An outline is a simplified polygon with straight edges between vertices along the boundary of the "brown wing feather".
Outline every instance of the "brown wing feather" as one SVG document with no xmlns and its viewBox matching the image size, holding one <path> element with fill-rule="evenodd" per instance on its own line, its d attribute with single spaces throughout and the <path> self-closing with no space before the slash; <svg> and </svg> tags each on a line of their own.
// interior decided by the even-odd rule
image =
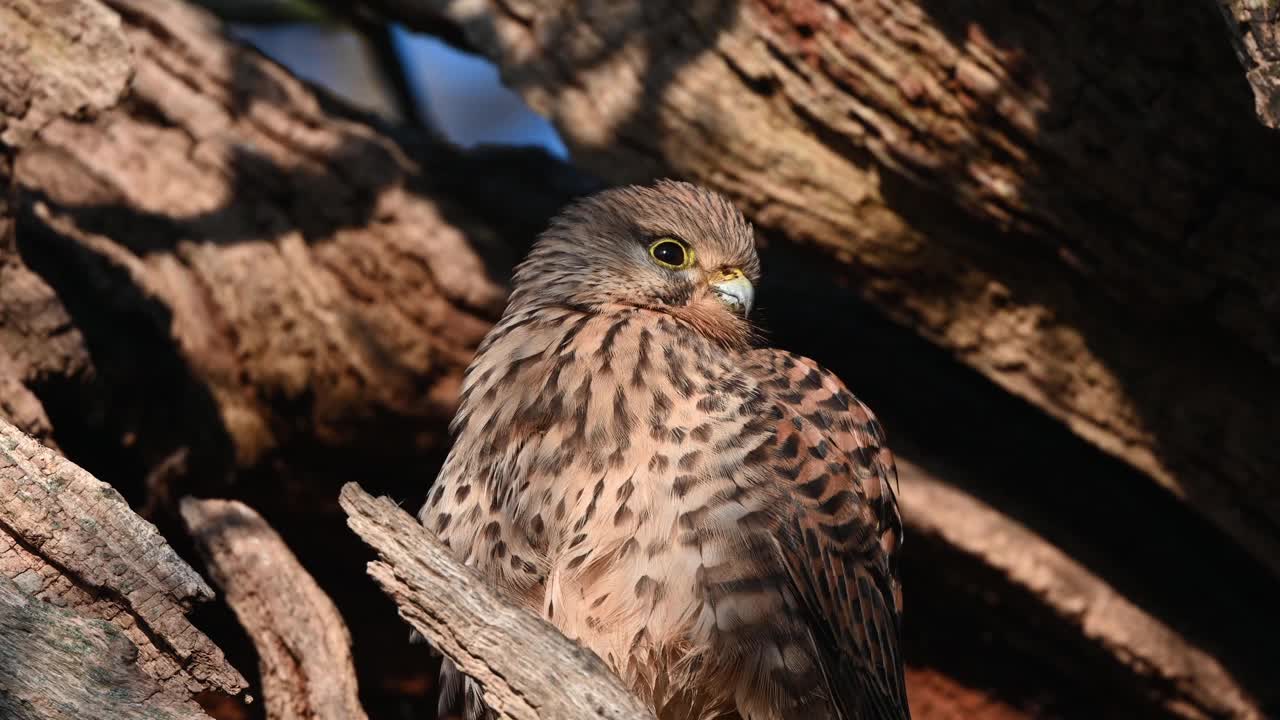
<svg viewBox="0 0 1280 720">
<path fill-rule="evenodd" d="M 852 396 L 837 378 L 807 359 L 777 350 L 757 350 L 750 354 L 752 372 L 782 413 L 774 439 L 776 450 L 769 461 L 791 489 L 792 512 L 780 518 L 779 534 L 786 568 L 809 617 L 809 625 L 832 702 L 844 720 L 909 718 L 899 637 L 901 601 L 895 560 L 901 537 L 901 522 L 892 485 L 897 473 L 878 422 L 867 408 Z"/>
</svg>

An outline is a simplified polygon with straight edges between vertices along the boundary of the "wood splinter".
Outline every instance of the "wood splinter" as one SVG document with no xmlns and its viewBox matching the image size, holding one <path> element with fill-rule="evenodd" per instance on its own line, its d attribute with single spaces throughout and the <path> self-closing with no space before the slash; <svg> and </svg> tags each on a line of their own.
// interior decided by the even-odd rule
<svg viewBox="0 0 1280 720">
<path fill-rule="evenodd" d="M 368 717 L 359 702 L 349 631 L 333 602 L 314 581 L 280 537 L 259 514 L 239 501 L 182 499 L 180 512 L 214 579 L 257 649 L 267 716 L 272 720 L 364 720 Z"/>
<path fill-rule="evenodd" d="M 388 498 L 374 498 L 353 482 L 341 490 L 340 503 L 348 515 L 348 524 L 381 558 L 368 564 L 368 572 L 397 604 L 401 616 L 483 687 L 484 701 L 499 717 L 520 720 L 652 720 L 655 716 L 628 692 L 597 656 L 565 637 L 549 623 L 501 599 L 475 571 L 458 563 L 432 534 Z"/>
</svg>

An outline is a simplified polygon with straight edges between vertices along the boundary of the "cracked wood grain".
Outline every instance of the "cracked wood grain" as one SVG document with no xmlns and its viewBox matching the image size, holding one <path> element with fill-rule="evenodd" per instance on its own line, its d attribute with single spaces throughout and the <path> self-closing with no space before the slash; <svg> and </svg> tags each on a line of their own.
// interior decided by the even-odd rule
<svg viewBox="0 0 1280 720">
<path fill-rule="evenodd" d="M 1232 41 L 1254 95 L 1255 111 L 1260 122 L 1271 128 L 1280 128 L 1280 3 L 1275 0 L 1212 0 L 1220 8 L 1227 23 Z"/>
<path fill-rule="evenodd" d="M 501 717 L 516 720 L 652 720 L 653 714 L 630 694 L 597 656 L 565 637 L 549 623 L 501 599 L 476 571 L 458 564 L 434 536 L 390 499 L 372 497 L 352 482 L 342 488 L 340 501 L 348 516 L 348 524 L 381 558 L 368 564 L 368 572 L 396 603 L 402 617 L 483 687 L 485 703 Z"/>
<path fill-rule="evenodd" d="M 360 705 L 349 630 L 335 606 L 277 534 L 258 513 L 238 501 L 185 499 L 181 502 L 181 514 L 216 583 L 257 649 L 266 713 L 269 720 L 364 720 L 368 717 Z"/>
<path fill-rule="evenodd" d="M 59 116 L 86 116 L 113 105 L 123 93 L 130 76 L 130 50 L 121 29 L 119 17 L 96 0 L 2 0 L 0 6 L 0 90 L 0 143 L 14 148 L 23 145 L 44 126 Z"/>
<path fill-rule="evenodd" d="M 76 720 L 98 718 L 117 720 L 189 720 L 209 718 L 191 699 L 167 694 L 159 683 L 138 666 L 139 653 L 122 632 L 108 621 L 86 618 L 28 595 L 10 578 L 0 575 L 0 716 L 10 720 Z"/>
<path fill-rule="evenodd" d="M 119 493 L 0 419 L 0 574 L 28 595 L 86 618 L 110 621 L 138 648 L 137 667 L 173 697 L 187 697 L 203 690 L 215 690 L 235 695 L 246 686 L 243 677 L 225 661 L 220 649 L 185 617 L 195 603 L 213 599 L 212 589 L 165 542 L 153 525 L 134 514 Z"/>
</svg>

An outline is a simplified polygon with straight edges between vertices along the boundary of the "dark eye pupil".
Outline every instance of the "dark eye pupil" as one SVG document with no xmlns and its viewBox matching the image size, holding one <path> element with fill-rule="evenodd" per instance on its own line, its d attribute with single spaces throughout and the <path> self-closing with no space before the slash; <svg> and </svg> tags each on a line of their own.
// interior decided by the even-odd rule
<svg viewBox="0 0 1280 720">
<path fill-rule="evenodd" d="M 673 241 L 664 241 L 655 246 L 653 250 L 654 257 L 666 264 L 678 266 L 683 265 L 685 261 L 685 251 L 679 244 Z"/>
</svg>

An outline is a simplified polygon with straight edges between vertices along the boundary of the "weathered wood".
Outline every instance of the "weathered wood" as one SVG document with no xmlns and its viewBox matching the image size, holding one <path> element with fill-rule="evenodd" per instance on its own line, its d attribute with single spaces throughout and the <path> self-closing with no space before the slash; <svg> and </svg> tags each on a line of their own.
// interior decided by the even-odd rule
<svg viewBox="0 0 1280 720">
<path fill-rule="evenodd" d="M 6 419 L 47 446 L 54 446 L 51 422 L 43 405 L 30 387 L 50 378 L 56 378 L 68 383 L 85 382 L 91 373 L 91 363 L 82 337 L 53 291 L 45 281 L 26 266 L 14 249 L 6 249 L 0 239 L 0 419 Z"/>
<path fill-rule="evenodd" d="M 1246 78 L 1254 94 L 1255 111 L 1260 122 L 1272 128 L 1280 127 L 1280 4 L 1274 0 L 1212 0 L 1222 11 L 1239 58 L 1246 71 Z"/>
<path fill-rule="evenodd" d="M 121 30 L 119 17 L 95 0 L 0 0 L 0 107 L 0 144 L 18 148 L 55 117 L 85 115 L 114 105 L 123 92 L 130 75 L 129 49 Z"/>
<path fill-rule="evenodd" d="M 219 589 L 253 642 L 258 654 L 260 675 L 267 717 L 271 720 L 364 720 L 368 717 L 359 702 L 356 677 L 351 655 L 351 639 L 346 625 L 335 606 L 278 535 L 255 511 L 238 501 L 185 499 L 181 502 L 181 514 Z"/>
<path fill-rule="evenodd" d="M 39 301 L 43 284 L 25 268 L 16 253 L 14 219 L 16 190 L 13 179 L 13 152 L 33 138 L 38 131 L 58 116 L 87 117 L 115 104 L 125 90 L 131 71 L 130 52 L 116 15 L 95 0 L 60 0 L 51 3 L 34 0 L 0 0 L 0 211 L 0 418 L 6 418 L 48 444 L 52 428 L 42 405 L 26 386 L 36 370 L 27 358 L 14 357 L 25 352 L 22 343 L 13 342 L 11 324 L 48 316 L 39 312 L 29 313 L 28 301 Z"/>
<path fill-rule="evenodd" d="M 235 468 L 251 467 L 276 451 L 311 457 L 324 449 L 360 447 L 388 463 L 440 447 L 469 355 L 506 301 L 502 278 L 518 256 L 506 243 L 528 242 L 551 211 L 577 190 L 548 170 L 559 167 L 544 154 L 523 151 L 462 153 L 443 144 L 404 146 L 350 111 L 341 111 L 265 58 L 226 40 L 217 22 L 201 10 L 170 0 L 120 0 L 111 6 L 122 14 L 137 68 L 129 101 L 91 123 L 54 122 L 17 159 L 16 175 L 25 203 L 18 243 L 24 259 L 53 289 L 92 353 L 96 383 L 62 414 L 70 432 L 129 436 L 121 462 L 151 466 L 185 446 L 201 481 L 216 486 Z M 515 185 L 507 211 L 494 214 L 489 193 Z M 88 412 L 107 399 L 111 410 Z"/>
<path fill-rule="evenodd" d="M 218 648 L 185 617 L 194 603 L 211 600 L 214 594 L 204 581 L 169 548 L 154 526 L 134 514 L 119 493 L 0 419 L 0 574 L 31 596 L 83 616 L 110 621 L 138 648 L 137 666 L 173 697 L 184 698 L 206 689 L 235 694 L 245 687 L 245 680 L 226 661 Z"/>
<path fill-rule="evenodd" d="M 485 701 L 500 717 L 521 720 L 643 719 L 655 717 L 618 680 L 597 656 L 562 635 L 553 625 L 503 600 L 477 572 L 458 563 L 433 535 L 390 499 L 372 497 L 352 482 L 342 488 L 340 500 L 351 528 L 378 553 L 381 560 L 369 563 L 368 572 L 398 606 L 401 616 L 483 687 Z"/>
<path fill-rule="evenodd" d="M 113 624 L 102 620 L 88 619 L 36 599 L 22 591 L 13 580 L 0 575 L 0 716 L 8 720 L 78 720 L 89 718 L 120 720 L 185 720 L 209 717 L 190 699 L 165 693 L 159 683 L 138 667 L 138 651 Z"/>
<path fill-rule="evenodd" d="M 1280 307 L 1273 296 L 1280 256 L 1268 239 L 1280 232 L 1280 137 L 1257 124 L 1227 42 L 1205 28 L 1218 21 L 1207 3 L 1179 3 L 1155 13 L 1130 3 L 942 3 L 931 0 L 700 0 L 693 3 L 403 0 L 454 20 L 536 109 L 553 119 L 577 162 L 615 183 L 671 173 L 726 192 L 767 235 L 817 247 L 842 265 L 839 273 L 862 297 L 1099 447 L 1137 468 L 1202 513 L 1280 575 L 1280 496 L 1271 480 L 1280 461 L 1280 404 L 1255 402 L 1280 393 Z"/>
<path fill-rule="evenodd" d="M 21 381 L 22 374 L 4 346 L 0 344 L 0 418 L 8 420 L 23 431 L 49 444 L 52 428 L 40 402 Z M 0 275 L 4 275 L 4 270 L 0 268 Z"/>
<path fill-rule="evenodd" d="M 1012 587 L 1035 598 L 1039 606 L 1029 612 L 1032 622 L 1059 627 L 1040 631 L 1062 645 L 1055 651 L 1063 658 L 1099 650 L 1114 665 L 1119 678 L 1114 684 L 1133 696 L 1146 696 L 1172 716 L 1191 719 L 1221 717 L 1260 720 L 1266 716 L 1261 703 L 1249 694 L 1218 660 L 1133 603 L 1084 566 L 1028 528 L 967 493 L 938 479 L 917 465 L 900 459 L 901 507 L 917 553 L 935 539 L 945 548 L 942 555 L 929 558 L 938 565 L 958 565 L 957 556 L 994 570 L 1000 584 L 988 583 L 977 592 L 992 597 L 1009 597 Z M 995 606 L 988 608 L 992 617 L 1009 610 Z"/>
</svg>

